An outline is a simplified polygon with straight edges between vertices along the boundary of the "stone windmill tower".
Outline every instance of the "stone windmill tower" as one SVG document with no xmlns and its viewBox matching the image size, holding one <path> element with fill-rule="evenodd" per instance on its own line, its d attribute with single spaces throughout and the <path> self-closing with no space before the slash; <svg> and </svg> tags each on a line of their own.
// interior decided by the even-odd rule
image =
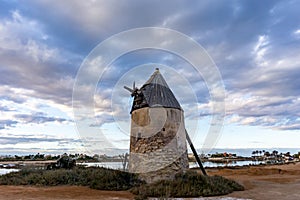
<svg viewBox="0 0 300 200">
<path fill-rule="evenodd" d="M 130 155 L 129 162 L 129 172 L 140 173 L 140 177 L 148 182 L 164 179 L 173 179 L 177 172 L 188 170 L 188 164 L 186 136 L 184 121 L 184 113 L 180 105 L 157 67 L 156 70 L 145 84 L 139 90 L 133 83 L 133 89 L 129 88 L 125 86 L 124 88 L 130 91 L 132 96 L 134 97 L 131 113 Z"/>
</svg>

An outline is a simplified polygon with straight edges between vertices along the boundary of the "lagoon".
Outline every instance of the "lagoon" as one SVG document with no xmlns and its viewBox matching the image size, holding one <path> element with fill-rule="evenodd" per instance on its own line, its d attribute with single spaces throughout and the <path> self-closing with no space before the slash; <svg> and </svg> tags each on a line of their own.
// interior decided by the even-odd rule
<svg viewBox="0 0 300 200">
<path fill-rule="evenodd" d="M 264 162 L 262 161 L 254 161 L 248 160 L 246 161 L 239 161 L 219 162 L 213 162 L 209 161 L 203 162 L 203 166 L 206 167 L 229 167 L 240 166 L 255 165 L 264 164 Z M 87 167 L 101 167 L 119 170 L 123 169 L 123 167 L 122 162 L 89 162 L 85 163 L 77 163 L 77 165 L 83 165 Z M 11 172 L 15 172 L 21 170 L 19 169 L 12 169 L 0 168 L 0 175 L 3 175 Z M 194 168 L 198 167 L 198 164 L 195 162 L 190 162 L 189 165 L 190 168 Z"/>
<path fill-rule="evenodd" d="M 0 175 L 3 175 L 8 173 L 15 172 L 19 171 L 21 169 L 10 169 L 0 168 Z"/>
<path fill-rule="evenodd" d="M 254 161 L 248 160 L 246 161 L 239 161 L 221 162 L 213 162 L 209 161 L 203 162 L 203 166 L 206 167 L 228 167 L 239 166 L 256 165 L 263 164 L 263 162 L 261 161 Z M 114 169 L 122 169 L 123 167 L 121 162 L 92 162 L 88 163 L 77 163 L 80 165 L 84 165 L 88 167 L 102 167 Z M 193 168 L 198 167 L 198 164 L 195 162 L 190 162 L 189 165 L 190 168 Z"/>
</svg>

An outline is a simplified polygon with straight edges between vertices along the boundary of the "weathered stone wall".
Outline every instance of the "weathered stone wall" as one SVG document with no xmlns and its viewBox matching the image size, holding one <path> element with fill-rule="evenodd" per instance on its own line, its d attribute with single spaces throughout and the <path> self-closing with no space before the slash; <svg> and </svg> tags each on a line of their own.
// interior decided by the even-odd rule
<svg viewBox="0 0 300 200">
<path fill-rule="evenodd" d="M 186 140 L 183 112 L 178 109 L 157 107 L 153 108 L 145 107 L 132 112 L 131 134 L 130 141 L 129 172 L 140 173 L 141 178 L 149 182 L 162 179 L 173 179 L 175 173 L 181 171 L 188 169 L 188 164 Z"/>
</svg>

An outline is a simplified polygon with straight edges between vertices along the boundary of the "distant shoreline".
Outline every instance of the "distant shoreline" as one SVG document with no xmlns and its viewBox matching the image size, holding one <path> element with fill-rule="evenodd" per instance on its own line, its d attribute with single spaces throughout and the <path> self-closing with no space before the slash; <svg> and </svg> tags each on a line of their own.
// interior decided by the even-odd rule
<svg viewBox="0 0 300 200">
<path fill-rule="evenodd" d="M 300 148 L 278 147 L 262 147 L 258 148 L 252 147 L 248 147 L 250 148 L 215 148 L 208 150 L 206 149 L 196 148 L 198 154 L 202 154 L 204 152 L 214 154 L 212 153 L 221 152 L 233 153 L 243 157 L 247 157 L 251 156 L 251 152 L 255 150 L 259 150 L 263 151 L 263 150 L 267 151 L 271 151 L 276 150 L 280 152 L 291 152 L 292 154 L 300 152 Z M 4 152 L 0 152 L 0 157 L 11 156 L 17 155 L 20 156 L 25 156 L 29 154 L 35 154 L 39 152 L 40 154 L 51 155 L 60 155 L 65 152 L 57 151 L 59 152 L 44 152 L 41 150 L 40 152 L 36 150 L 33 152 L 27 151 L 27 153 L 24 149 L 24 151 L 19 151 L 13 152 L 15 151 L 7 152 L 9 151 Z M 128 153 L 128 149 L 119 149 L 119 151 L 115 153 L 107 155 L 111 156 L 119 154 L 123 154 Z M 72 154 L 76 154 L 78 153 L 71 152 L 67 152 L 65 153 Z M 193 153 L 189 151 L 188 153 Z M 106 153 L 101 153 L 104 154 Z"/>
<path fill-rule="evenodd" d="M 201 160 L 205 168 L 225 167 L 225 166 L 229 167 L 255 165 L 267 165 L 282 164 L 292 162 L 299 162 L 300 156 L 299 149 L 293 148 L 284 148 L 275 150 L 269 149 L 261 149 L 263 148 L 254 150 L 252 149 L 214 149 L 215 153 L 205 154 L 200 154 Z M 47 155 L 38 153 L 36 154 L 31 154 L 22 156 L 16 155 L 4 156 L 0 157 L 0 169 L 21 169 L 25 167 L 44 168 L 49 168 L 50 165 L 55 165 L 61 157 L 69 157 L 69 159 L 75 162 L 79 165 L 85 165 L 89 166 L 102 167 L 114 169 L 125 169 L 128 164 L 128 153 L 118 155 L 110 156 L 104 154 L 100 155 L 96 154 L 92 156 L 90 155 L 79 153 L 73 154 L 51 155 Z M 190 168 L 197 167 L 196 160 L 193 154 L 189 153 L 188 157 L 190 164 Z M 245 152 L 247 152 L 247 156 L 244 156 Z"/>
<path fill-rule="evenodd" d="M 206 169 L 237 169 L 246 168 L 250 166 L 272 166 L 290 164 L 295 163 L 299 163 L 299 160 L 300 159 L 286 162 L 275 163 L 277 162 L 269 163 L 264 163 L 257 161 L 257 164 L 239 165 L 230 165 L 231 162 L 244 161 L 254 161 L 251 159 L 226 159 L 213 161 L 206 159 L 201 161 L 205 164 L 208 163 L 206 162 L 221 164 L 218 166 L 205 166 Z M 43 168 L 45 169 L 47 165 L 48 165 L 55 162 L 56 161 L 0 161 L 0 169 L 21 169 L 25 167 Z M 117 163 L 121 163 L 122 162 L 118 162 L 112 161 L 111 162 L 107 161 L 108 162 L 78 162 L 75 164 L 80 165 L 86 165 L 93 164 L 95 164 L 90 166 L 92 166 L 105 167 L 118 170 L 121 170 L 121 168 L 118 169 L 109 167 L 109 163 L 115 164 Z M 191 166 L 190 169 L 199 169 L 199 167 L 195 163 L 195 167 Z M 100 165 L 105 163 L 106 165 L 104 166 L 100 166 Z"/>
</svg>

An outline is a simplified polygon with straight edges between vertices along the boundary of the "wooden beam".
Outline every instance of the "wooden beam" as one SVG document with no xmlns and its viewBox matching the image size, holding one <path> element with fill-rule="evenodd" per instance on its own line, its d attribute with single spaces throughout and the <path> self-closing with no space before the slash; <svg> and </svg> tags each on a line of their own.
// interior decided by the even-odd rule
<svg viewBox="0 0 300 200">
<path fill-rule="evenodd" d="M 207 174 L 198 155 L 195 148 L 194 147 L 194 146 L 186 130 L 185 129 L 186 137 L 186 138 L 190 146 L 193 153 L 200 168 L 203 174 L 203 175 L 207 176 Z"/>
</svg>

